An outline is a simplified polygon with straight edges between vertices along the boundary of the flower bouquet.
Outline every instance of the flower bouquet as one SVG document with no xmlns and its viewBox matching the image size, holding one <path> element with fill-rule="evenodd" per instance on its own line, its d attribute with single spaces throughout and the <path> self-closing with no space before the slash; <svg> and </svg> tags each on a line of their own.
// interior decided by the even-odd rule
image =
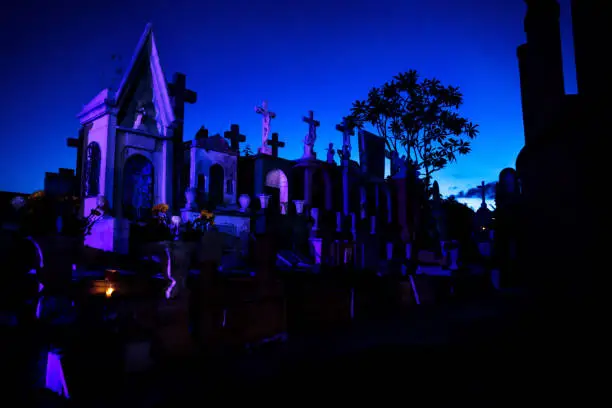
<svg viewBox="0 0 612 408">
<path fill-rule="evenodd" d="M 203 232 L 207 230 L 214 225 L 214 221 L 215 217 L 214 213 L 207 210 L 202 210 L 197 218 L 193 222 L 193 229 L 197 231 Z"/>
<path fill-rule="evenodd" d="M 155 205 L 152 209 L 152 219 L 148 226 L 149 232 L 150 233 L 149 238 L 155 242 L 171 240 L 172 238 L 171 227 L 171 220 L 168 213 L 169 207 L 167 204 L 161 203 Z"/>
</svg>

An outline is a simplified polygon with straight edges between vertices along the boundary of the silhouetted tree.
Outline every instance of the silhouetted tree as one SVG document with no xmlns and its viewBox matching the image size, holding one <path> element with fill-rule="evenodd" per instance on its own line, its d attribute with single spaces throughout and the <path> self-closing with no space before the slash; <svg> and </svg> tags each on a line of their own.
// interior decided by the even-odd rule
<svg viewBox="0 0 612 408">
<path fill-rule="evenodd" d="M 463 96 L 458 87 L 444 86 L 436 79 L 420 79 L 415 69 L 399 74 L 381 87 L 375 87 L 371 89 L 366 100 L 354 101 L 348 120 L 355 126 L 362 129 L 366 124 L 371 125 L 386 142 L 386 152 L 388 159 L 392 152 L 397 152 L 401 158 L 404 154 L 409 162 L 424 174 L 426 186 L 430 185 L 433 173 L 443 168 L 450 162 L 455 161 L 457 156 L 470 153 L 470 141 L 478 135 L 478 126 L 459 114 L 459 109 L 463 102 Z"/>
<path fill-rule="evenodd" d="M 249 144 L 246 144 L 245 148 L 243 150 L 243 155 L 246 157 L 252 156 L 253 154 L 253 150 L 252 152 L 251 148 Z"/>
</svg>

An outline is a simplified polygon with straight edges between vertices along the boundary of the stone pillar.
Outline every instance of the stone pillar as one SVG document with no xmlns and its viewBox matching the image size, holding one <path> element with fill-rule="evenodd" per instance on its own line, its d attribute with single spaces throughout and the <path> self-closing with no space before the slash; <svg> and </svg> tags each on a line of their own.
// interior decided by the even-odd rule
<svg viewBox="0 0 612 408">
<path fill-rule="evenodd" d="M 349 216 L 349 164 L 347 160 L 344 160 L 343 163 L 343 212 L 345 216 Z"/>
<path fill-rule="evenodd" d="M 336 232 L 341 232 L 342 230 L 342 212 L 336 212 Z"/>
<path fill-rule="evenodd" d="M 374 235 L 375 233 L 376 235 L 376 215 L 373 215 L 370 217 L 371 221 L 371 229 L 370 234 Z"/>
<path fill-rule="evenodd" d="M 360 217 L 363 221 L 367 216 L 366 211 L 366 201 L 367 203 L 366 194 L 366 190 L 363 186 L 360 189 Z"/>
<path fill-rule="evenodd" d="M 312 171 L 310 167 L 306 167 L 304 173 L 304 204 L 308 207 L 312 206 L 312 185 L 311 187 L 312 179 Z"/>
<path fill-rule="evenodd" d="M 317 231 L 319 229 L 318 227 L 319 209 L 317 208 L 312 208 L 310 211 L 310 213 L 313 219 L 314 219 L 314 223 L 312 229 L 313 231 Z"/>
<path fill-rule="evenodd" d="M 386 250 L 387 260 L 391 260 L 393 257 L 393 243 L 391 242 L 387 242 L 386 245 Z"/>
<path fill-rule="evenodd" d="M 188 187 L 195 188 L 197 187 L 197 180 L 196 167 L 197 169 L 196 160 L 196 143 L 195 139 L 192 143 L 190 150 L 190 183 Z"/>
</svg>

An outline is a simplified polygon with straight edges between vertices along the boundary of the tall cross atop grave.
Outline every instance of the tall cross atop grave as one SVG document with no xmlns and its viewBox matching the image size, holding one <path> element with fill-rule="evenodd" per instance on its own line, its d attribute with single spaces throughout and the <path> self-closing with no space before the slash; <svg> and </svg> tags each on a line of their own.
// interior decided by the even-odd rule
<svg viewBox="0 0 612 408">
<path fill-rule="evenodd" d="M 185 74 L 179 73 L 175 73 L 173 77 L 173 82 L 168 84 L 168 89 L 172 102 L 175 118 L 178 120 L 184 120 L 185 103 L 194 104 L 197 100 L 197 93 L 186 88 L 186 78 Z"/>
<path fill-rule="evenodd" d="M 305 143 L 306 144 L 314 145 L 314 144 L 316 140 L 316 128 L 320 126 L 320 121 L 315 120 L 314 117 L 314 113 L 313 111 L 309 111 L 309 116 L 307 117 L 303 117 L 303 121 L 309 125 L 309 131 Z"/>
<path fill-rule="evenodd" d="M 341 131 L 343 135 L 342 158 L 344 162 L 350 160 L 351 146 L 350 137 L 355 135 L 354 129 L 350 126 L 345 116 L 343 119 L 341 124 L 336 125 L 336 130 Z"/>
<path fill-rule="evenodd" d="M 231 141 L 230 142 L 231 149 L 239 153 L 239 143 L 246 141 L 246 136 L 242 135 L 239 130 L 239 125 L 232 124 L 229 131 L 224 132 L 224 137 Z"/>
<path fill-rule="evenodd" d="M 320 122 L 314 119 L 314 112 L 309 110 L 309 117 L 303 117 L 303 121 L 309 125 L 309 129 L 303 141 L 304 145 L 304 152 L 303 159 L 316 159 L 316 154 L 313 150 L 316 139 L 316 127 L 320 126 Z"/>
<path fill-rule="evenodd" d="M 481 198 L 482 202 L 481 203 L 481 207 L 485 208 L 487 207 L 486 202 L 486 188 L 485 183 L 486 182 L 482 181 L 480 186 L 477 187 L 480 189 L 481 189 Z"/>
<path fill-rule="evenodd" d="M 271 120 L 275 118 L 276 114 L 268 109 L 268 102 L 264 100 L 261 106 L 255 106 L 255 112 L 262 115 L 262 143 L 259 152 L 265 154 L 271 154 L 271 152 L 267 142 L 271 131 Z"/>
<path fill-rule="evenodd" d="M 175 73 L 173 77 L 173 82 L 168 83 L 168 90 L 175 118 L 172 137 L 175 147 L 173 150 L 173 159 L 172 196 L 172 207 L 177 210 L 184 198 L 185 185 L 182 176 L 184 160 L 183 151 L 181 148 L 184 138 L 184 125 L 185 103 L 194 104 L 197 100 L 197 93 L 186 88 L 186 78 L 185 74 L 179 73 Z"/>
<path fill-rule="evenodd" d="M 271 140 L 267 140 L 267 144 L 271 147 L 272 151 L 272 156 L 274 157 L 278 157 L 278 149 L 284 147 L 285 147 L 285 142 L 279 141 L 278 138 L 279 137 L 278 133 L 272 133 Z"/>
</svg>

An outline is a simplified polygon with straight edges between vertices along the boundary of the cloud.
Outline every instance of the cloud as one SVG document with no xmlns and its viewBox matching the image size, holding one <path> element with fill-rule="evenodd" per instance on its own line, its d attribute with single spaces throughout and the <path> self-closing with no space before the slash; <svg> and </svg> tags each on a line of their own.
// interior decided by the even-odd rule
<svg viewBox="0 0 612 408">
<path fill-rule="evenodd" d="M 466 190 L 461 191 L 453 196 L 457 198 L 481 198 L 482 193 L 480 185 L 479 187 L 473 187 Z M 490 182 L 485 184 L 485 199 L 495 199 L 495 187 L 498 182 Z"/>
<path fill-rule="evenodd" d="M 455 191 L 459 189 L 459 187 L 455 186 L 451 186 L 447 189 L 450 191 Z"/>
</svg>

